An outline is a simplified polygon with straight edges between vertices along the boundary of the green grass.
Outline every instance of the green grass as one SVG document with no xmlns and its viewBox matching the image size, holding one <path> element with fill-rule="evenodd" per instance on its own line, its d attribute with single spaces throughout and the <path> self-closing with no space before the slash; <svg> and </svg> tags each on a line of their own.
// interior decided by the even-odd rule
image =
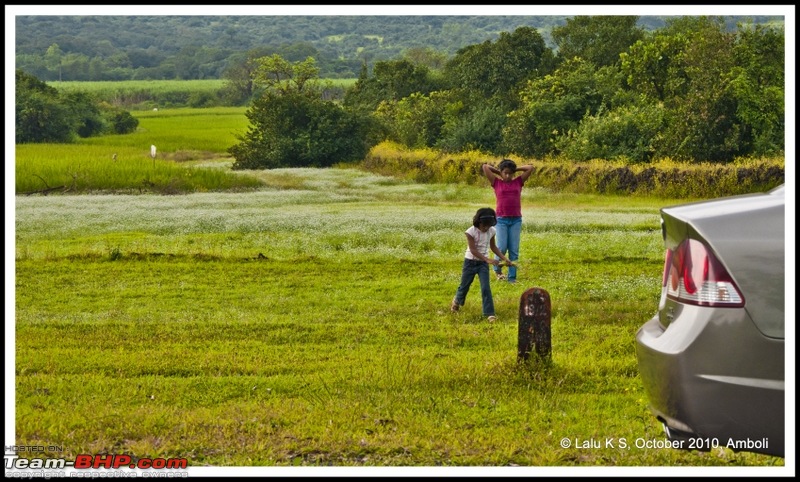
<svg viewBox="0 0 800 482">
<path fill-rule="evenodd" d="M 17 193 L 29 193 L 60 187 L 71 192 L 158 192 L 168 194 L 253 188 L 260 184 L 253 177 L 236 175 L 227 169 L 190 169 L 194 165 L 201 162 L 205 166 L 229 167 L 231 161 L 226 149 L 238 142 L 237 136 L 245 133 L 248 126 L 244 108 L 224 108 L 183 109 L 136 112 L 141 123 L 135 133 L 121 135 L 113 135 L 81 139 L 72 144 L 22 144 L 15 147 L 15 187 Z M 151 158 L 150 145 L 156 145 L 156 159 Z"/>
<path fill-rule="evenodd" d="M 126 92 L 144 91 L 155 94 L 175 91 L 206 92 L 214 92 L 223 88 L 227 82 L 223 79 L 208 79 L 198 80 L 134 80 L 112 81 L 48 81 L 48 85 L 67 92 L 80 91 L 93 93 Z"/>
<path fill-rule="evenodd" d="M 66 459 L 81 453 L 125 453 L 140 457 L 187 457 L 191 466 L 506 467 L 783 467 L 783 459 L 721 449 L 706 453 L 634 447 L 635 440 L 664 440 L 662 429 L 649 412 L 637 369 L 634 347 L 635 330 L 655 313 L 664 254 L 657 213 L 664 200 L 552 193 L 542 189 L 525 190 L 519 283 L 492 285 L 499 321 L 492 326 L 482 319 L 476 283 L 458 315 L 448 311 L 458 283 L 465 244 L 464 233 L 476 208 L 495 204 L 489 187 L 410 183 L 350 169 L 249 171 L 266 185 L 258 191 L 236 193 L 208 192 L 177 196 L 131 195 L 17 196 L 15 200 L 16 444 L 63 446 Z M 517 315 L 521 293 L 534 285 L 549 290 L 552 302 L 552 364 L 517 364 Z M 629 448 L 561 448 L 561 438 L 586 440 L 627 439 Z"/>
</svg>

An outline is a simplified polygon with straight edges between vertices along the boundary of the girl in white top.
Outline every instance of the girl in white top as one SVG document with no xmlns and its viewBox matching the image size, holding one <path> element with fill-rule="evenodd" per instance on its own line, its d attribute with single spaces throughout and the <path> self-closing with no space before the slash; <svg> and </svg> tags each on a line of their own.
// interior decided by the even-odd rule
<svg viewBox="0 0 800 482">
<path fill-rule="evenodd" d="M 499 266 L 502 260 L 507 266 L 511 265 L 511 261 L 503 255 L 497 246 L 495 240 L 496 231 L 494 227 L 497 221 L 495 211 L 489 207 L 479 209 L 473 218 L 473 225 L 465 231 L 467 242 L 467 248 L 465 252 L 461 281 L 451 305 L 451 311 L 457 312 L 464 304 L 471 285 L 477 275 L 480 282 L 483 314 L 491 323 L 496 320 L 492 294 L 490 286 L 489 264 Z M 489 259 L 489 249 L 498 257 Z"/>
</svg>

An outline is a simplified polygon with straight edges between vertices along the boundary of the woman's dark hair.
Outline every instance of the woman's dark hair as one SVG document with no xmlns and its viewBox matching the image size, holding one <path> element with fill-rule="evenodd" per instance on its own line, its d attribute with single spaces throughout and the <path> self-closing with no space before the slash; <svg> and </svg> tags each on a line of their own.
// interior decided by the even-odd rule
<svg viewBox="0 0 800 482">
<path fill-rule="evenodd" d="M 477 228 L 483 222 L 488 222 L 492 226 L 496 226 L 496 212 L 491 208 L 488 207 L 484 208 L 480 208 L 476 213 L 473 218 L 473 226 Z"/>
<path fill-rule="evenodd" d="M 502 171 L 507 168 L 511 169 L 512 173 L 516 171 L 517 167 L 516 163 L 513 160 L 509 159 L 502 159 L 498 166 L 498 170 Z"/>
</svg>

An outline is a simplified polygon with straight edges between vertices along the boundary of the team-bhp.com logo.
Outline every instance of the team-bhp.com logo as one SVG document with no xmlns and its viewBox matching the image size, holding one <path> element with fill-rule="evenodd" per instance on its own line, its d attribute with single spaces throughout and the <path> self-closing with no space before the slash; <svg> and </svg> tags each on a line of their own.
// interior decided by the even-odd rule
<svg viewBox="0 0 800 482">
<path fill-rule="evenodd" d="M 125 469 L 148 470 L 152 469 L 165 470 L 185 470 L 188 466 L 187 458 L 136 458 L 123 454 L 78 454 L 73 462 L 64 458 L 21 458 L 15 453 L 9 453 L 8 449 L 12 449 L 16 447 L 6 447 L 6 452 L 4 457 L 5 469 L 13 471 L 24 471 L 22 472 L 6 472 L 6 477 L 20 478 L 26 473 L 32 476 L 37 477 L 35 471 L 41 471 L 40 477 L 65 477 L 67 473 L 57 473 L 53 471 L 67 471 L 75 468 L 69 476 L 76 477 L 82 476 L 79 470 L 96 469 L 107 469 L 116 470 Z M 184 473 L 172 473 L 173 476 L 188 476 Z M 18 449 L 13 452 L 20 452 Z"/>
</svg>

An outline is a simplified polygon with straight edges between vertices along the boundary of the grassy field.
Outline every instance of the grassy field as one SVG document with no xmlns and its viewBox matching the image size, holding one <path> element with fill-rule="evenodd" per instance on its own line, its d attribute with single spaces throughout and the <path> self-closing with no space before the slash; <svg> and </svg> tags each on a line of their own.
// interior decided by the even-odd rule
<svg viewBox="0 0 800 482">
<path fill-rule="evenodd" d="M 230 163 L 226 149 L 238 142 L 237 136 L 246 133 L 248 123 L 244 108 L 220 108 L 198 109 L 181 108 L 139 112 L 135 115 L 141 122 L 134 133 L 81 139 L 73 144 L 22 144 L 15 147 L 15 192 L 19 194 L 60 187 L 74 193 L 83 193 L 95 191 L 168 193 L 246 189 L 258 186 L 259 182 L 251 177 L 237 175 L 226 169 L 186 169 L 199 163 L 207 166 L 216 164 L 226 166 Z M 151 158 L 151 146 L 156 146 L 156 159 Z"/>
<path fill-rule="evenodd" d="M 543 474 L 547 470 L 576 470 L 573 474 L 599 474 L 608 468 L 666 472 L 671 468 L 732 471 L 736 476 L 758 467 L 771 474 L 785 469 L 784 459 L 718 449 L 705 454 L 665 448 L 663 430 L 649 412 L 636 365 L 633 336 L 657 308 L 663 259 L 657 209 L 680 200 L 559 193 L 529 186 L 523 193 L 523 237 L 518 285 L 492 282 L 499 323 L 488 324 L 481 316 L 477 281 L 458 315 L 448 310 L 459 281 L 467 228 L 476 208 L 495 205 L 488 186 L 416 182 L 344 168 L 229 172 L 230 160 L 224 157 L 232 131 L 247 128 L 243 110 L 180 110 L 138 112 L 141 130 L 135 134 L 84 140 L 78 145 L 16 146 L 16 191 L 27 168 L 46 180 L 44 166 L 86 166 L 96 181 L 84 194 L 14 196 L 13 243 L 7 230 L 7 255 L 13 259 L 14 332 L 7 336 L 6 354 L 13 354 L 15 411 L 11 417 L 17 445 L 57 446 L 64 450 L 46 455 L 71 460 L 78 454 L 128 454 L 136 458 L 186 458 L 193 470 L 288 469 L 282 475 L 303 475 L 314 469 L 454 470 L 499 469 L 510 475 Z M 517 316 L 521 294 L 529 287 L 545 288 L 552 298 L 552 363 L 517 363 Z M 196 172 L 198 188 L 173 196 L 108 189 L 111 180 L 136 185 L 143 173 L 161 171 Z M 220 173 L 240 180 L 249 187 L 210 189 Z M 128 173 L 108 169 L 107 164 L 137 163 Z M 159 145 L 157 160 L 149 159 L 149 145 Z M 589 442 L 601 444 L 597 449 L 574 446 Z"/>
<path fill-rule="evenodd" d="M 226 99 L 225 93 L 227 81 L 223 79 L 206 79 L 202 80 L 136 80 L 114 81 L 70 81 L 66 82 L 52 81 L 47 84 L 63 92 L 86 92 L 107 103 L 133 111 L 146 111 L 156 109 L 185 107 L 208 108 L 215 106 L 230 105 L 230 99 Z M 320 79 L 325 87 L 330 89 L 332 95 L 343 95 L 344 90 L 354 85 L 358 79 Z"/>
<path fill-rule="evenodd" d="M 782 459 L 720 449 L 706 454 L 635 446 L 664 439 L 661 428 L 647 410 L 634 354 L 634 332 L 654 311 L 659 296 L 662 253 L 656 202 L 645 200 L 526 191 L 519 284 L 492 283 L 500 322 L 489 325 L 481 316 L 476 285 L 459 314 L 447 310 L 458 283 L 466 229 L 476 208 L 493 203 L 489 188 L 408 183 L 348 169 L 252 171 L 269 187 L 250 193 L 201 193 L 182 196 L 109 195 L 17 197 L 15 210 L 16 430 L 18 444 L 63 446 L 65 458 L 82 453 L 124 453 L 139 457 L 187 458 L 191 466 L 288 467 L 670 467 L 783 466 Z M 552 365 L 517 363 L 517 312 L 522 291 L 535 286 L 547 289 L 552 298 Z M 614 447 L 591 449 L 560 446 L 564 438 L 574 441 L 614 439 Z"/>
<path fill-rule="evenodd" d="M 116 92 L 127 93 L 141 91 L 153 94 L 181 91 L 196 92 L 215 92 L 225 87 L 227 81 L 223 79 L 205 79 L 201 80 L 141 80 L 119 81 L 50 81 L 46 83 L 53 87 L 66 92 L 81 91 L 99 94 L 107 94 Z M 322 79 L 338 87 L 349 87 L 356 83 L 356 79 Z"/>
</svg>

